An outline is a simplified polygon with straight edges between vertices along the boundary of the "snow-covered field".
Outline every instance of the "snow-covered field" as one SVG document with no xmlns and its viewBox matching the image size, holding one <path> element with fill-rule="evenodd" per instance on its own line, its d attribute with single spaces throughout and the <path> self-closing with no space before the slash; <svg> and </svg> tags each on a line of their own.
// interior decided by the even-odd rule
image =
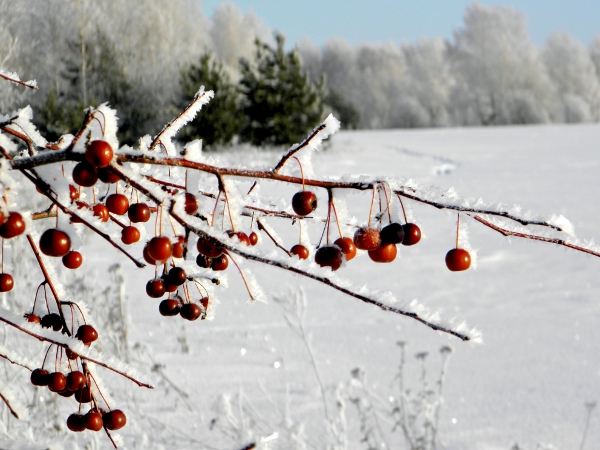
<svg viewBox="0 0 600 450">
<path fill-rule="evenodd" d="M 405 202 L 426 236 L 417 246 L 400 249 L 401 258 L 388 265 L 375 264 L 362 254 L 338 272 L 356 285 L 394 292 L 401 300 L 417 299 L 446 317 L 463 319 L 483 332 L 483 345 L 469 344 L 431 330 L 410 319 L 381 311 L 319 284 L 273 268 L 247 263 L 267 294 L 290 299 L 302 287 L 307 299 L 305 324 L 332 418 L 339 416 L 334 403 L 336 385 L 349 382 L 353 368 L 363 368 L 369 389 L 386 401 L 395 394 L 400 353 L 398 341 L 407 342 L 406 387 L 418 391 L 419 363 L 413 355 L 429 351 L 426 365 L 433 389 L 440 361 L 438 349 L 446 344 L 454 348 L 445 381 L 438 436 L 446 449 L 509 449 L 514 443 L 531 450 L 540 442 L 565 450 L 580 448 L 586 417 L 586 403 L 600 398 L 600 276 L 600 259 L 549 244 L 506 238 L 464 216 L 471 246 L 477 250 L 478 267 L 463 273 L 449 273 L 444 264 L 444 255 L 454 244 L 456 215 L 409 201 Z M 136 270 L 123 261 L 127 274 L 126 289 L 132 364 L 150 374 L 158 385 L 154 391 L 143 390 L 105 374 L 105 383 L 129 415 L 129 425 L 123 431 L 126 448 L 198 448 L 239 449 L 256 438 L 271 436 L 271 448 L 293 448 L 287 439 L 292 430 L 304 429 L 301 441 L 309 448 L 322 449 L 329 441 L 321 392 L 305 342 L 284 318 L 284 309 L 276 302 L 250 304 L 242 283 L 233 268 L 228 269 L 229 287 L 221 296 L 214 321 L 187 322 L 158 315 L 157 302 L 145 296 L 144 285 L 153 275 L 153 269 Z M 424 130 L 402 130 L 339 132 L 312 160 L 316 176 L 356 174 L 393 176 L 417 180 L 424 186 L 454 187 L 459 195 L 519 206 L 548 218 L 559 213 L 570 219 L 580 240 L 599 238 L 600 208 L 600 125 L 576 125 Z M 366 449 L 353 404 L 346 402 L 348 449 Z M 363 192 L 346 197 L 350 214 L 365 222 L 371 194 Z M 252 159 L 267 164 L 277 160 L 278 154 L 235 153 L 221 156 L 235 165 Z M 289 248 L 296 242 L 298 230 L 282 219 L 269 220 Z M 107 248 L 86 265 L 102 274 L 118 254 Z M 593 412 L 584 449 L 593 449 L 600 438 L 600 414 Z M 390 432 L 393 424 L 383 421 L 378 424 L 388 438 L 387 448 L 403 448 L 400 431 Z M 224 393 L 233 401 L 230 416 L 217 406 Z M 98 448 L 108 448 L 110 442 L 100 435 Z M 61 405 L 63 419 L 73 408 Z"/>
</svg>

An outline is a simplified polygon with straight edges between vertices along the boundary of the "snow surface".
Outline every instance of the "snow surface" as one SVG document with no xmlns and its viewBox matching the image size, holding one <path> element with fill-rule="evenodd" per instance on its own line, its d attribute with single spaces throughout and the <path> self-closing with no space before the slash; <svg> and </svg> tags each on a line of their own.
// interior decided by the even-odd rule
<svg viewBox="0 0 600 450">
<path fill-rule="evenodd" d="M 85 268 L 94 277 L 120 258 L 126 274 L 127 307 L 130 320 L 128 331 L 132 354 L 152 354 L 146 367 L 135 356 L 129 364 L 151 374 L 156 390 L 140 389 L 98 367 L 111 396 L 128 414 L 128 426 L 120 431 L 127 448 L 241 448 L 253 439 L 266 438 L 262 448 L 284 448 L 285 427 L 302 424 L 308 448 L 321 449 L 326 428 L 319 386 L 304 343 L 284 319 L 284 311 L 272 297 L 290 297 L 298 285 L 307 295 L 305 326 L 325 390 L 332 399 L 337 384 L 351 380 L 351 371 L 358 366 L 365 371 L 369 389 L 385 399 L 392 395 L 400 357 L 398 341 L 407 342 L 406 387 L 417 387 L 419 365 L 413 354 L 429 351 L 429 373 L 439 371 L 438 349 L 449 344 L 454 350 L 448 367 L 438 436 L 447 449 L 510 449 L 514 443 L 531 450 L 540 442 L 562 449 L 579 448 L 585 423 L 585 402 L 598 400 L 600 389 L 600 303 L 600 259 L 552 245 L 504 237 L 463 215 L 471 247 L 478 251 L 478 269 L 452 274 L 444 265 L 444 255 L 454 245 L 456 214 L 406 200 L 407 214 L 420 225 L 426 237 L 417 246 L 399 248 L 400 258 L 387 266 L 373 263 L 362 253 L 336 274 L 357 285 L 394 293 L 402 305 L 417 300 L 445 318 L 463 319 L 483 332 L 484 345 L 475 346 L 435 332 L 410 319 L 381 311 L 313 281 L 252 262 L 245 262 L 266 294 L 267 303 L 251 301 L 233 265 L 227 270 L 228 290 L 215 289 L 220 302 L 213 321 L 184 322 L 179 318 L 162 318 L 158 313 L 158 302 L 145 296 L 144 283 L 154 276 L 154 268 L 137 269 L 98 238 L 88 239 Z M 600 125 L 573 125 L 424 130 L 340 131 L 311 160 L 316 177 L 356 174 L 411 179 L 423 186 L 436 185 L 444 190 L 452 188 L 462 197 L 481 198 L 488 204 L 516 205 L 561 224 L 571 224 L 582 242 L 598 236 L 600 188 Z M 363 223 L 369 209 L 371 191 L 344 194 L 343 217 Z M 274 165 L 282 154 L 243 150 L 218 157 L 237 166 L 241 157 L 255 165 Z M 268 218 L 268 224 L 289 248 L 298 241 L 298 226 L 285 219 Z M 290 199 L 297 188 L 261 181 L 260 195 Z M 361 449 L 359 426 L 348 405 L 348 449 Z M 585 449 L 591 449 L 600 438 L 600 413 L 592 414 Z M 312 225 L 309 242 L 317 243 L 322 227 Z M 245 397 L 244 423 L 234 399 Z M 278 251 L 266 236 L 261 235 L 260 246 Z M 320 215 L 324 215 L 325 193 L 318 190 Z M 223 402 L 231 402 L 229 416 L 222 412 Z M 73 406 L 60 408 L 64 419 Z M 218 431 L 225 422 L 228 433 Z M 391 424 L 382 425 L 390 435 Z"/>
</svg>

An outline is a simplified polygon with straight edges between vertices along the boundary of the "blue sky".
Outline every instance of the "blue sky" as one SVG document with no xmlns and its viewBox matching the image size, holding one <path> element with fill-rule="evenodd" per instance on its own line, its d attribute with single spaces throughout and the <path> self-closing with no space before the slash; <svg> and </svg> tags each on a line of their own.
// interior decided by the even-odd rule
<svg viewBox="0 0 600 450">
<path fill-rule="evenodd" d="M 252 8 L 258 17 L 270 28 L 282 31 L 290 44 L 307 37 L 320 47 L 329 37 L 341 37 L 354 44 L 362 42 L 374 43 L 392 40 L 399 43 L 403 41 L 416 42 L 422 37 L 440 36 L 451 39 L 453 30 L 461 27 L 464 9 L 473 1 L 460 0 L 236 0 L 232 2 L 245 12 Z M 568 32 L 587 46 L 595 34 L 600 34 L 600 0 L 543 0 L 493 1 L 479 0 L 484 5 L 509 5 L 524 13 L 528 20 L 532 41 L 541 46 L 554 30 Z M 215 0 L 202 0 L 203 11 L 210 17 L 214 9 L 223 1 Z"/>
</svg>

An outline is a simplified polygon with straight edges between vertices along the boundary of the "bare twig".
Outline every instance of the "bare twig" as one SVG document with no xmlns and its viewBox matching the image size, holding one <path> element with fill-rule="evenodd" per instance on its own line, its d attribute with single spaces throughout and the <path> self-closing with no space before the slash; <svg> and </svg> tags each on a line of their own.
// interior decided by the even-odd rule
<svg viewBox="0 0 600 450">
<path fill-rule="evenodd" d="M 12 407 L 10 403 L 2 393 L 0 391 L 0 398 L 6 405 L 11 413 L 15 418 L 19 419 L 19 417 L 15 410 Z"/>
<path fill-rule="evenodd" d="M 12 360 L 7 355 L 1 354 L 0 353 L 0 358 L 4 358 L 5 359 L 12 364 L 15 365 L 22 367 L 30 371 L 32 371 L 33 370 L 29 367 L 25 365 Z"/>
<path fill-rule="evenodd" d="M 20 79 L 8 76 L 9 75 L 17 75 L 15 74 L 8 74 L 0 72 L 0 78 L 2 78 L 8 81 L 25 87 L 33 90 L 37 90 L 39 88 L 38 87 L 34 80 L 29 81 L 25 82 L 20 80 Z"/>
<path fill-rule="evenodd" d="M 274 168 L 272 172 L 276 174 L 278 173 L 288 160 L 296 153 L 300 150 L 308 145 L 320 132 L 326 128 L 326 124 L 322 124 L 316 128 L 311 135 L 306 138 L 303 142 L 292 148 L 285 154 Z"/>
<path fill-rule="evenodd" d="M 284 251 L 287 255 L 291 257 L 292 255 L 288 250 L 277 242 L 277 241 L 271 234 L 259 219 L 257 218 L 256 220 L 258 228 L 260 231 L 264 231 L 267 235 L 277 247 Z"/>
</svg>

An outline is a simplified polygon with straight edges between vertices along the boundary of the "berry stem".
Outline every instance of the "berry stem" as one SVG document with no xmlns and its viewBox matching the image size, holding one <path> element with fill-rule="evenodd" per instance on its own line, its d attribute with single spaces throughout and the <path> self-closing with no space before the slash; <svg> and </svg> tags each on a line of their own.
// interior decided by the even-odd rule
<svg viewBox="0 0 600 450">
<path fill-rule="evenodd" d="M 460 214 L 457 214 L 457 221 L 456 238 L 456 247 L 458 250 L 459 246 L 459 239 L 460 221 Z"/>
<path fill-rule="evenodd" d="M 304 176 L 303 167 L 300 161 L 297 157 L 294 156 L 293 159 L 295 159 L 297 162 L 300 168 L 302 183 L 302 190 L 305 191 L 305 185 Z"/>
<path fill-rule="evenodd" d="M 387 189 L 386 188 L 386 184 L 388 188 L 389 186 L 390 185 L 386 182 L 381 184 L 383 185 L 382 186 L 386 200 L 386 211 L 387 209 L 389 223 L 392 223 L 391 210 L 391 195 L 388 195 Z M 391 187 L 390 190 L 391 192 Z"/>
<path fill-rule="evenodd" d="M 339 219 L 333 198 L 333 194 L 331 194 L 330 200 L 331 204 L 335 217 L 339 235 L 340 238 L 344 237 L 343 236 L 342 231 Z"/>
<path fill-rule="evenodd" d="M 403 202 L 400 195 L 398 193 L 397 196 L 399 200 L 402 210 L 405 222 L 406 223 L 408 223 L 406 212 L 405 208 L 404 207 Z"/>
<path fill-rule="evenodd" d="M 104 139 L 105 134 L 105 130 L 104 126 L 101 121 L 97 118 L 95 114 L 97 113 L 103 116 L 104 123 L 105 121 L 106 123 L 106 118 L 104 114 L 100 110 L 96 110 L 94 113 L 93 119 L 97 121 L 100 127 L 102 136 Z"/>
<path fill-rule="evenodd" d="M 376 191 L 377 188 L 375 187 L 378 185 L 373 185 L 372 192 L 372 199 L 371 203 L 370 208 L 368 219 L 368 227 L 371 227 L 372 215 L 374 206 Z"/>
<path fill-rule="evenodd" d="M 2 238 L 1 249 L 1 273 L 4 273 L 4 238 Z"/>
<path fill-rule="evenodd" d="M 233 221 L 233 217 L 231 213 L 230 205 L 225 184 L 223 177 L 219 174 L 218 176 L 219 186 L 220 190 L 222 190 L 224 195 L 226 206 L 227 204 L 227 209 L 229 217 L 231 228 L 234 233 L 236 231 L 235 228 Z"/>
<path fill-rule="evenodd" d="M 241 276 L 247 291 L 252 301 L 256 301 L 255 300 L 254 296 L 253 296 L 249 286 L 243 272 L 236 261 L 235 260 L 227 250 L 225 250 L 225 252 L 236 267 Z"/>
<path fill-rule="evenodd" d="M 215 217 L 216 219 L 217 207 L 218 207 L 221 194 L 221 190 L 219 190 L 218 194 L 215 201 L 215 205 L 213 210 L 211 222 L 211 227 L 214 227 Z"/>
</svg>

